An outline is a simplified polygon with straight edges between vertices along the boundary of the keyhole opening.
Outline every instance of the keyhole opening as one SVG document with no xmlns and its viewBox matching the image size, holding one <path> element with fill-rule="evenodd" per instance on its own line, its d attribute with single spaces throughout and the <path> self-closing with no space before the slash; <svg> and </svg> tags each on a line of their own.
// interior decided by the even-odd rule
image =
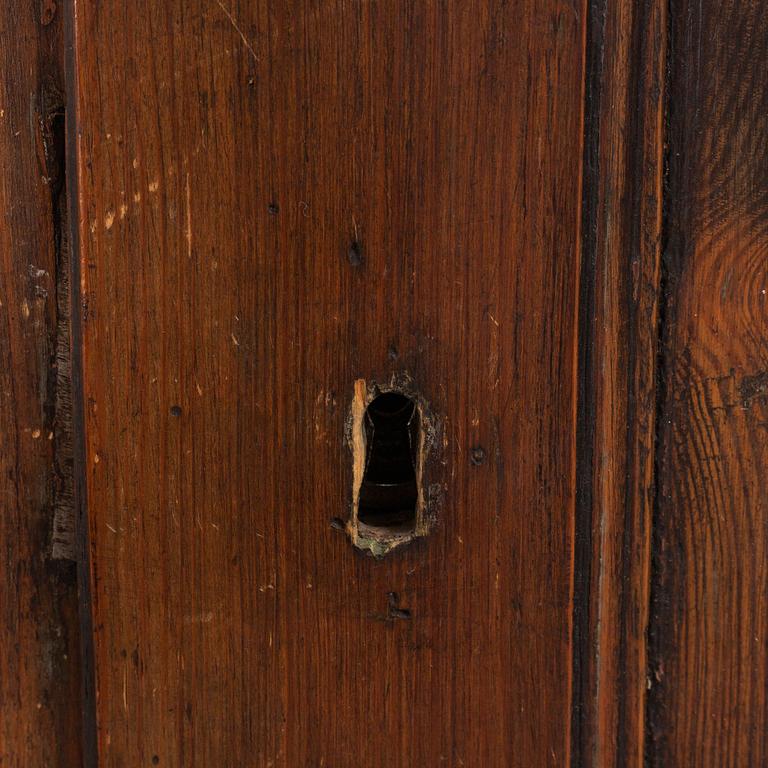
<svg viewBox="0 0 768 768">
<path fill-rule="evenodd" d="M 363 417 L 366 442 L 365 467 L 359 496 L 358 511 L 358 521 L 372 528 L 387 529 L 393 532 L 408 532 L 415 527 L 419 493 L 416 467 L 420 435 L 420 423 L 419 410 L 413 400 L 397 392 L 386 392 L 375 397 L 368 406 Z"/>
</svg>

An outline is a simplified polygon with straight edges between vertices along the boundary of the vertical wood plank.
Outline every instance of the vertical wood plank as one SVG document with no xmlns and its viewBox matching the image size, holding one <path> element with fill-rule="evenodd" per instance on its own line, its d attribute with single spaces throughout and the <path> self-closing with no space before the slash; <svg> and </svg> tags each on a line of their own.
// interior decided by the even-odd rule
<svg viewBox="0 0 768 768">
<path fill-rule="evenodd" d="M 653 649 L 649 752 L 652 764 L 670 766 L 756 766 L 768 763 L 768 538 L 767 521 L 768 409 L 768 180 L 765 148 L 768 131 L 768 88 L 764 74 L 768 60 L 768 23 L 761 2 L 674 2 L 670 99 L 670 173 L 663 379 L 666 383 L 661 416 L 660 480 L 655 541 L 656 571 L 651 635 Z"/>
<path fill-rule="evenodd" d="M 71 768 L 80 764 L 80 662 L 75 563 L 52 558 L 54 508 L 60 504 L 67 485 L 61 474 L 69 471 L 60 461 L 69 434 L 57 404 L 61 381 L 57 366 L 57 282 L 64 260 L 66 211 L 63 149 L 64 99 L 62 20 L 56 4 L 22 1 L 0 6 L 0 214 L 0 497 L 0 765 L 12 768 Z"/>
<path fill-rule="evenodd" d="M 579 450 L 579 530 L 584 532 L 577 561 L 577 594 L 582 594 L 577 625 L 581 637 L 577 683 L 581 691 L 574 715 L 582 765 L 643 767 L 647 662 L 646 639 L 650 593 L 651 532 L 654 494 L 655 425 L 662 206 L 665 54 L 667 46 L 667 4 L 658 0 L 630 3 L 609 0 L 591 3 L 588 54 L 584 211 L 584 265 L 582 283 L 580 433 Z"/>
<path fill-rule="evenodd" d="M 104 766 L 166 765 L 383 766 L 448 765 L 569 765 L 574 567 L 576 378 L 585 6 L 553 2 L 282 2 L 107 0 L 76 5 L 77 96 L 86 443 L 100 758 Z M 426 400 L 441 429 L 430 463 L 428 490 L 436 527 L 429 536 L 378 561 L 355 551 L 329 520 L 347 516 L 352 477 L 345 427 L 356 379 L 382 384 L 403 380 Z M 410 618 L 391 611 L 391 592 Z"/>
</svg>

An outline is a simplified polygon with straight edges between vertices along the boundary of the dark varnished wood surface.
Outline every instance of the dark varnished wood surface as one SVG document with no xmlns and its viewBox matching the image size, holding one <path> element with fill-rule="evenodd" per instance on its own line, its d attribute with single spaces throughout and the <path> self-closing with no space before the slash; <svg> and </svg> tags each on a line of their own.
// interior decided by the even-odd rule
<svg viewBox="0 0 768 768">
<path fill-rule="evenodd" d="M 649 753 L 655 766 L 764 766 L 768 761 L 768 620 L 767 441 L 768 403 L 768 311 L 768 194 L 766 156 L 768 90 L 764 76 L 768 55 L 768 23 L 760 2 L 676 3 L 672 29 L 674 58 L 670 90 L 670 175 L 664 347 L 658 515 L 655 528 L 654 557 L 657 564 L 651 630 L 652 648 Z"/>
<path fill-rule="evenodd" d="M 76 50 L 84 383 L 99 755 L 102 765 L 407 766 L 521 766 L 569 764 L 572 657 L 576 378 L 585 7 L 552 2 L 386 3 L 146 2 L 76 3 Z M 356 552 L 329 520 L 347 514 L 352 468 L 343 430 L 357 377 L 383 382 L 406 373 L 443 425 L 428 477 L 438 524 L 428 538 L 377 562 Z M 392 617 L 390 591 L 411 619 Z M 354 241 L 363 262 L 348 258 Z"/>
<path fill-rule="evenodd" d="M 52 559 L 53 517 L 63 486 L 55 453 L 62 448 L 63 423 L 57 410 L 56 340 L 57 336 L 57 262 L 61 257 L 64 205 L 62 20 L 53 3 L 15 2 L 0 6 L 0 230 L 0 765 L 10 768 L 70 768 L 80 764 L 80 682 L 75 563 Z"/>
</svg>

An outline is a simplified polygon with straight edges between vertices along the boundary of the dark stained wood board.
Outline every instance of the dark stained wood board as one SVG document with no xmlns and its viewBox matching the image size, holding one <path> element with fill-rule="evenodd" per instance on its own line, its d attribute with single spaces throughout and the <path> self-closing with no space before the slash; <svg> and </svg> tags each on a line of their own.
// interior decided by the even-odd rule
<svg viewBox="0 0 768 768">
<path fill-rule="evenodd" d="M 572 689 L 577 341 L 585 6 L 551 2 L 145 2 L 108 1 L 74 6 L 82 341 L 99 759 L 103 765 L 520 766 L 569 764 Z M 348 515 L 352 463 L 344 432 L 356 378 L 384 383 L 405 373 L 443 427 L 427 478 L 437 522 L 430 536 L 378 561 L 356 552 L 329 520 Z M 390 591 L 411 619 L 392 617 Z"/>
<path fill-rule="evenodd" d="M 0 764 L 5 768 L 71 768 L 81 763 L 81 681 L 75 562 L 53 558 L 54 507 L 62 501 L 64 467 L 56 458 L 61 456 L 65 425 L 57 404 L 57 339 L 59 320 L 57 298 L 66 299 L 66 291 L 57 297 L 66 241 L 66 218 L 64 142 L 65 101 L 63 69 L 62 18 L 54 3 L 20 1 L 0 6 L 0 322 Z"/>
<path fill-rule="evenodd" d="M 649 757 L 652 766 L 759 766 L 768 763 L 768 501 L 768 432 L 768 168 L 765 149 L 768 132 L 768 87 L 764 78 L 768 58 L 768 23 L 761 2 L 705 2 L 674 4 L 671 45 L 674 53 L 669 88 L 669 171 L 667 243 L 665 267 L 662 409 L 660 413 L 659 494 L 654 534 L 654 572 L 652 617 Z"/>
</svg>

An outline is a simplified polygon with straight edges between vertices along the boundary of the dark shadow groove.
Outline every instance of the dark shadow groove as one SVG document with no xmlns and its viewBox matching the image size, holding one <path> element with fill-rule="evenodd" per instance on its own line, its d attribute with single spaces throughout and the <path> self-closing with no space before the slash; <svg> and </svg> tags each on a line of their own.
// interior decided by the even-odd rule
<svg viewBox="0 0 768 768">
<path fill-rule="evenodd" d="M 98 759 L 92 605 L 85 455 L 84 387 L 82 365 L 82 297 L 80 293 L 80 275 L 79 204 L 77 141 L 78 137 L 77 92 L 77 68 L 75 14 L 75 0 L 69 0 L 61 6 L 64 20 L 66 111 L 66 141 L 65 158 L 66 192 L 68 200 L 68 221 L 70 241 L 70 288 L 72 422 L 73 486 L 78 565 L 78 582 L 82 663 L 83 721 L 83 768 L 98 768 Z"/>
<path fill-rule="evenodd" d="M 577 422 L 576 427 L 576 482 L 573 620 L 573 678 L 571 724 L 571 766 L 575 768 L 589 764 L 589 738 L 587 698 L 589 694 L 590 616 L 592 568 L 593 482 L 594 443 L 596 412 L 596 394 L 593 373 L 594 361 L 597 222 L 599 199 L 599 183 L 600 109 L 605 40 L 606 0 L 592 0 L 588 5 L 585 63 L 584 116 L 581 258 L 579 281 Z"/>
<path fill-rule="evenodd" d="M 654 744 L 659 736 L 655 725 L 658 706 L 656 691 L 657 672 L 661 659 L 659 640 L 654 631 L 657 604 L 662 585 L 662 566 L 659 558 L 661 541 L 661 479 L 663 467 L 663 443 L 661 435 L 668 395 L 668 376 L 666 350 L 671 322 L 669 300 L 671 294 L 669 257 L 672 249 L 677 250 L 679 243 L 673 242 L 670 206 L 672 198 L 671 149 L 672 139 L 672 72 L 675 59 L 675 0 L 667 0 L 666 67 L 664 75 L 663 158 L 662 213 L 656 338 L 654 439 L 653 450 L 653 479 L 651 515 L 650 574 L 648 621 L 646 628 L 646 677 L 651 683 L 645 699 L 644 766 L 653 768 L 656 764 Z"/>
</svg>

